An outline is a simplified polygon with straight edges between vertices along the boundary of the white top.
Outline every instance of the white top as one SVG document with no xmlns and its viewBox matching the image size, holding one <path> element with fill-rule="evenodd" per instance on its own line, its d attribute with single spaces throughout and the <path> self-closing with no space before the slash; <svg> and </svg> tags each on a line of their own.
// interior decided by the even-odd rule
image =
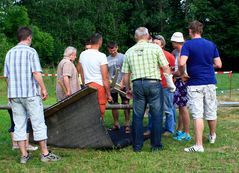
<svg viewBox="0 0 239 173">
<path fill-rule="evenodd" d="M 103 82 L 102 77 L 100 65 L 106 65 L 107 63 L 107 58 L 105 54 L 98 51 L 99 50 L 93 49 L 89 49 L 84 51 L 80 54 L 79 62 L 81 63 L 83 69 L 85 84 L 92 82 L 98 83 L 99 85 L 103 86 Z"/>
<path fill-rule="evenodd" d="M 174 54 L 175 60 L 175 72 L 178 71 L 179 64 L 178 66 L 178 64 L 180 53 L 177 49 L 174 49 L 172 52 L 173 56 Z M 187 75 L 187 70 L 185 66 L 185 72 Z"/>
</svg>

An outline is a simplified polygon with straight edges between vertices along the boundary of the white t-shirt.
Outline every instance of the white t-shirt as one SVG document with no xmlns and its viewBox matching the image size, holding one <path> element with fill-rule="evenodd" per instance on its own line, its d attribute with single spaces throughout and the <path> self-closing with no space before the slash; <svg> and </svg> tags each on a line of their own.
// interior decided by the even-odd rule
<svg viewBox="0 0 239 173">
<path fill-rule="evenodd" d="M 107 58 L 105 54 L 98 51 L 99 50 L 93 49 L 89 49 L 84 51 L 80 54 L 80 58 L 79 60 L 82 66 L 84 75 L 85 83 L 86 84 L 91 83 L 89 82 L 94 82 L 102 86 L 103 86 L 103 82 L 102 77 L 100 65 L 106 65 L 107 63 Z"/>
</svg>

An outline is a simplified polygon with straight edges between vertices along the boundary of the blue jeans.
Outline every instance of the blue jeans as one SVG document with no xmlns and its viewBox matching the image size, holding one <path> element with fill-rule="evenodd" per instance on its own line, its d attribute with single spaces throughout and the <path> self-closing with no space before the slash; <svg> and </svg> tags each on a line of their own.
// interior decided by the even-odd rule
<svg viewBox="0 0 239 173">
<path fill-rule="evenodd" d="M 176 123 L 176 111 L 175 107 L 173 103 L 174 93 L 172 93 L 167 89 L 169 88 L 165 88 L 163 89 L 164 101 L 164 113 L 166 118 L 165 119 L 165 124 L 163 130 L 163 131 L 167 131 L 171 133 L 174 133 L 174 131 Z M 148 130 L 151 131 L 152 125 L 152 121 L 150 112 L 149 110 L 148 121 Z"/>
<path fill-rule="evenodd" d="M 163 104 L 163 95 L 162 86 L 159 80 L 145 80 L 141 79 L 143 80 L 137 80 L 133 81 L 133 114 L 132 129 L 133 143 L 133 147 L 134 151 L 140 151 L 143 145 L 144 140 L 143 131 L 143 120 L 146 107 L 147 103 L 149 105 L 150 113 L 152 117 L 151 141 L 152 150 L 153 149 L 162 148 L 161 140 L 162 126 Z"/>
</svg>

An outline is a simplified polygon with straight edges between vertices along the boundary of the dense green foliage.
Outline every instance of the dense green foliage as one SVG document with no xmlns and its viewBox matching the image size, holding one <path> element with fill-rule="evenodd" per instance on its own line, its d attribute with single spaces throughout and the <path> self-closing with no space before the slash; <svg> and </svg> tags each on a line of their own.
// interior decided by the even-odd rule
<svg viewBox="0 0 239 173">
<path fill-rule="evenodd" d="M 148 0 L 100 0 L 96 1 L 90 0 L 73 0 L 69 1 L 61 0 L 23 0 L 15 2 L 17 0 L 5 0 L 0 3 L 0 33 L 4 35 L 0 43 L 2 47 L 7 43 L 0 55 L 0 62 L 2 62 L 8 46 L 16 43 L 15 33 L 17 28 L 22 25 L 26 25 L 33 26 L 36 37 L 33 44 L 39 53 L 43 65 L 47 65 L 56 64 L 61 58 L 65 47 L 69 45 L 75 46 L 79 51 L 83 50 L 85 39 L 86 41 L 93 32 L 102 32 L 104 39 L 104 43 L 114 40 L 118 42 L 120 46 L 120 51 L 125 51 L 134 44 L 133 35 L 136 28 L 140 26 L 146 26 L 152 34 L 160 33 L 165 36 L 168 43 L 166 49 L 171 50 L 170 43 L 170 36 L 176 31 L 182 31 L 187 38 L 188 33 L 187 28 L 188 22 L 196 19 L 204 23 L 205 27 L 203 36 L 215 42 L 219 49 L 224 65 L 224 69 L 233 70 L 237 69 L 235 62 L 239 56 L 239 50 L 237 49 L 239 33 L 239 22 L 238 18 L 239 14 L 239 1 L 233 0 L 224 1 L 220 0 Z M 107 52 L 104 44 L 102 51 Z"/>
<path fill-rule="evenodd" d="M 30 19 L 28 15 L 27 9 L 23 6 L 14 5 L 13 3 L 7 3 L 7 1 L 3 1 L 1 5 L 0 12 L 0 51 L 0 61 L 1 65 L 0 67 L 0 71 L 2 71 L 5 55 L 8 49 L 17 43 L 16 33 L 17 29 L 21 26 L 29 26 L 32 28 L 34 36 L 32 45 L 38 52 L 41 58 L 42 62 L 46 64 L 46 63 L 49 64 L 54 57 L 53 58 L 54 44 L 54 39 L 49 33 L 41 31 L 38 27 L 32 24 Z"/>
</svg>

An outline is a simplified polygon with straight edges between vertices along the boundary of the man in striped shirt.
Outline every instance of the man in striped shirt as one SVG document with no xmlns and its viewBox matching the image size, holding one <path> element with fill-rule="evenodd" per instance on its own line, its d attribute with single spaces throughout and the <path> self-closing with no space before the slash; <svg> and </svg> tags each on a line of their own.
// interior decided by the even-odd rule
<svg viewBox="0 0 239 173">
<path fill-rule="evenodd" d="M 151 146 L 151 151 L 156 151 L 162 149 L 161 139 L 162 127 L 163 103 L 163 94 L 161 82 L 160 67 L 162 67 L 164 72 L 168 87 L 171 92 L 175 92 L 175 86 L 172 80 L 172 77 L 168 63 L 161 48 L 157 44 L 148 43 L 148 38 L 149 36 L 148 29 L 144 27 L 139 27 L 135 32 L 135 37 L 137 44 L 132 47 L 126 52 L 125 56 L 125 60 L 122 68 L 122 72 L 125 73 L 123 78 L 125 86 L 128 90 L 127 93 L 131 93 L 130 84 L 130 80 L 132 77 L 133 87 L 133 120 L 132 124 L 133 146 L 133 150 L 136 152 L 140 152 L 143 145 L 143 120 L 145 109 L 147 104 L 149 105 L 150 113 L 152 117 Z"/>
<path fill-rule="evenodd" d="M 12 109 L 13 115 L 13 119 L 15 124 L 14 141 L 17 141 L 19 147 L 21 152 L 21 156 L 20 163 L 25 164 L 30 158 L 28 153 L 26 149 L 26 144 L 27 136 L 26 131 L 27 121 L 30 116 L 31 124 L 32 122 L 34 140 L 39 142 L 41 153 L 41 161 L 45 162 L 52 161 L 56 161 L 60 159 L 58 156 L 48 151 L 46 143 L 47 135 L 47 128 L 45 124 L 42 100 L 45 100 L 47 98 L 48 94 L 41 76 L 42 69 L 40 64 L 38 55 L 35 49 L 30 47 L 32 40 L 32 31 L 27 27 L 22 27 L 17 30 L 17 35 L 19 43 L 14 47 L 8 51 L 5 59 L 4 70 L 4 75 L 7 79 L 8 83 L 8 96 Z"/>
</svg>

